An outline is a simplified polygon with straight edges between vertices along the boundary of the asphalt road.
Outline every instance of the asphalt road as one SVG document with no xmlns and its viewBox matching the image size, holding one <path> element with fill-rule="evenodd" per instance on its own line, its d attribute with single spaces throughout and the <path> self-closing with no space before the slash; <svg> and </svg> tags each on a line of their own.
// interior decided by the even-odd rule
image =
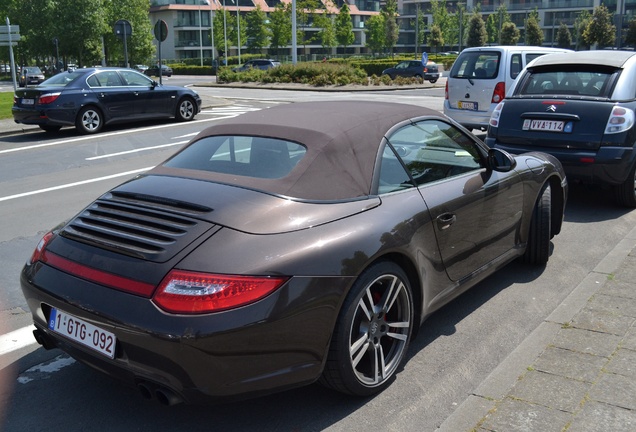
<svg viewBox="0 0 636 432">
<path fill-rule="evenodd" d="M 535 268 L 513 263 L 433 315 L 424 325 L 410 349 L 408 362 L 388 390 L 370 399 L 349 398 L 315 385 L 259 399 L 213 407 L 179 406 L 167 408 L 141 398 L 137 392 L 74 362 L 59 351 L 45 351 L 32 343 L 28 329 L 30 318 L 19 289 L 18 276 L 21 267 L 44 232 L 81 209 L 101 193 L 168 157 L 205 125 L 227 116 L 280 103 L 351 97 L 362 102 L 391 99 L 441 109 L 440 89 L 379 92 L 366 94 L 232 89 L 211 87 L 198 89 L 216 97 L 228 98 L 232 105 L 200 114 L 197 121 L 189 124 L 155 123 L 111 129 L 95 137 L 80 137 L 71 128 L 57 136 L 35 133 L 0 137 L 0 238 L 0 341 L 10 340 L 16 349 L 0 352 L 0 419 L 4 407 L 3 431 L 107 431 L 183 430 L 206 431 L 212 428 L 239 431 L 366 431 L 371 430 L 434 431 L 476 387 L 551 313 L 586 275 L 636 225 L 636 213 L 615 207 L 605 190 L 572 186 L 563 232 L 553 240 L 553 253 L 546 268 Z"/>
</svg>

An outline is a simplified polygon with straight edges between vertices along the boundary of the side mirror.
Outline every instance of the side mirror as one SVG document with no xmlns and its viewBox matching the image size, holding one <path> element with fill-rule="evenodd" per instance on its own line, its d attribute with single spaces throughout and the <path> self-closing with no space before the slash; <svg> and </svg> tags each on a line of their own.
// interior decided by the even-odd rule
<svg viewBox="0 0 636 432">
<path fill-rule="evenodd" d="M 159 85 L 159 83 L 157 81 L 153 80 L 151 86 L 153 89 Z"/>
<path fill-rule="evenodd" d="M 488 152 L 488 164 L 489 168 L 495 171 L 502 172 L 508 172 L 512 170 L 516 167 L 516 161 L 514 157 L 505 151 L 500 149 L 495 148 L 491 148 Z"/>
</svg>

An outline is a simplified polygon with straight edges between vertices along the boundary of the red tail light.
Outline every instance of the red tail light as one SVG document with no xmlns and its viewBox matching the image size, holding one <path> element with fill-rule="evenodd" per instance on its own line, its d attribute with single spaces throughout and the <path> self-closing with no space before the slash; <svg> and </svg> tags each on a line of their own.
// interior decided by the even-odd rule
<svg viewBox="0 0 636 432">
<path fill-rule="evenodd" d="M 498 103 L 502 101 L 505 97 L 505 82 L 498 82 L 495 87 L 495 88 L 493 92 L 491 103 Z"/>
<path fill-rule="evenodd" d="M 61 93 L 57 92 L 58 93 L 51 93 L 45 94 L 40 96 L 37 102 L 40 105 L 48 104 L 53 102 L 59 97 Z"/>
<path fill-rule="evenodd" d="M 30 265 L 38 261 L 42 261 L 43 259 L 44 251 L 47 245 L 51 240 L 54 236 L 53 232 L 49 232 L 45 234 L 36 247 L 32 255 L 30 261 Z"/>
<path fill-rule="evenodd" d="M 449 98 L 448 85 L 448 81 L 446 81 L 445 88 L 445 99 L 448 100 Z"/>
<path fill-rule="evenodd" d="M 285 277 L 250 276 L 222 275 L 192 272 L 179 270 L 172 270 L 163 280 L 153 298 L 154 303 L 167 312 L 173 313 L 194 314 L 216 312 L 249 304 L 265 297 L 277 289 L 289 279 Z"/>
</svg>

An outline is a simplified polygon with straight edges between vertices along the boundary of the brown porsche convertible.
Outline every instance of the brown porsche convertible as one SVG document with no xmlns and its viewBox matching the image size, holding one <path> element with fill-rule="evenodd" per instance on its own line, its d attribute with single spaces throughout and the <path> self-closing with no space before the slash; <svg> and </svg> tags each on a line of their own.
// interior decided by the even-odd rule
<svg viewBox="0 0 636 432">
<path fill-rule="evenodd" d="M 138 387 L 142 395 L 166 404 L 222 400 L 259 395 L 316 382 L 353 395 L 370 395 L 387 387 L 395 376 L 418 327 L 434 311 L 514 259 L 542 266 L 549 260 L 551 238 L 560 232 L 568 186 L 559 161 L 548 155 L 534 152 L 517 156 L 487 146 L 441 113 L 416 106 L 389 103 L 317 102 L 283 105 L 230 119 L 206 129 L 166 162 L 102 195 L 75 217 L 45 235 L 21 273 L 21 285 L 36 323 L 35 337 L 45 348 L 58 347 L 84 363 Z"/>
</svg>

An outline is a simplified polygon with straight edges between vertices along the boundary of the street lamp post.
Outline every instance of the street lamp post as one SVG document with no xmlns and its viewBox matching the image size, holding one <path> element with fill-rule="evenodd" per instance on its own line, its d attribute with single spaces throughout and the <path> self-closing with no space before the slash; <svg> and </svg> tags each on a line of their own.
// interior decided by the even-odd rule
<svg viewBox="0 0 636 432">
<path fill-rule="evenodd" d="M 199 1 L 198 7 L 199 23 L 200 43 L 200 66 L 203 66 L 203 54 L 202 35 L 202 29 L 201 10 L 201 2 Z"/>
<path fill-rule="evenodd" d="M 214 32 L 214 22 L 213 9 L 212 5 L 209 0 L 205 0 L 206 2 L 210 7 L 210 14 L 211 36 L 211 50 L 212 66 L 214 66 L 215 57 L 215 53 Z"/>
<path fill-rule="evenodd" d="M 240 66 L 241 62 L 241 44 L 240 23 L 240 12 L 238 2 L 238 0 L 237 0 L 236 4 L 237 8 L 237 39 L 238 59 L 238 63 Z"/>
<path fill-rule="evenodd" d="M 223 13 L 224 33 L 224 62 L 226 66 L 227 64 L 227 54 L 228 56 L 227 47 L 227 33 L 226 12 L 226 5 L 225 0 L 223 0 Z"/>
</svg>

